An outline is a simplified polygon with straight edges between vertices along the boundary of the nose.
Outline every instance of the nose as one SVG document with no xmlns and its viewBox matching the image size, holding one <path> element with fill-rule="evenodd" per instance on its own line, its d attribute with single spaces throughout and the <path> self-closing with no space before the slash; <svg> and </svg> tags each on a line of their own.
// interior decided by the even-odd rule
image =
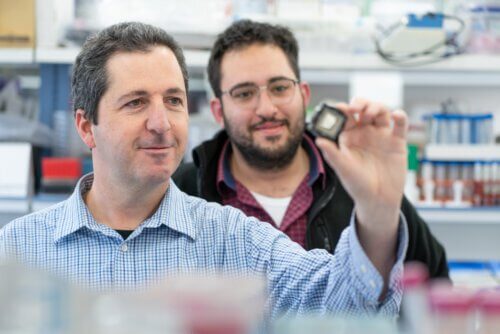
<svg viewBox="0 0 500 334">
<path fill-rule="evenodd" d="M 271 117 L 277 113 L 278 109 L 271 99 L 268 90 L 262 88 L 261 87 L 256 109 L 256 114 L 264 118 L 269 117 Z"/>
<path fill-rule="evenodd" d="M 164 105 L 162 100 L 161 102 L 157 102 L 153 103 L 148 111 L 147 116 L 146 127 L 148 131 L 154 132 L 158 134 L 162 134 L 171 129 L 171 125 L 168 118 L 168 109 Z"/>
</svg>

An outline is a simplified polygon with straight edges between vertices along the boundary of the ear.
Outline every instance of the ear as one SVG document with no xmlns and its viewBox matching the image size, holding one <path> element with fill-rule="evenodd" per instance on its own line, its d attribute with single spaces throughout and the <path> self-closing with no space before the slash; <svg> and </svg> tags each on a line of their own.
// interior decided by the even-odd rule
<svg viewBox="0 0 500 334">
<path fill-rule="evenodd" d="M 210 101 L 210 108 L 216 122 L 223 128 L 224 128 L 224 123 L 222 103 L 220 99 L 218 98 L 212 98 Z"/>
<path fill-rule="evenodd" d="M 304 101 L 304 105 L 306 108 L 309 104 L 311 99 L 311 92 L 310 85 L 306 82 L 300 82 L 299 87 Z"/>
<path fill-rule="evenodd" d="M 77 109 L 75 116 L 75 125 L 78 133 L 84 143 L 91 149 L 96 146 L 93 133 L 92 125 L 91 121 L 87 120 L 84 115 L 84 109 Z"/>
</svg>

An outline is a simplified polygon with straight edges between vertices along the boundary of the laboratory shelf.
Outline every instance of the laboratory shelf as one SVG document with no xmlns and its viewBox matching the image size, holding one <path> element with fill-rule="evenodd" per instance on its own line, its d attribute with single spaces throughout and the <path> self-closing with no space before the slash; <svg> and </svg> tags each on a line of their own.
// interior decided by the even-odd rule
<svg viewBox="0 0 500 334">
<path fill-rule="evenodd" d="M 377 54 L 362 54 L 356 55 L 325 52 L 315 52 L 307 51 L 301 53 L 299 59 L 301 67 L 304 73 L 304 79 L 312 83 L 339 84 L 348 84 L 351 71 L 397 71 L 401 73 L 405 85 L 425 85 L 440 86 L 444 85 L 455 86 L 496 86 L 500 85 L 500 55 L 461 55 L 429 65 L 410 68 L 402 68 L 384 62 Z M 39 63 L 64 64 L 73 64 L 79 51 L 78 47 L 70 48 L 36 48 L 35 53 L 35 61 Z M 187 65 L 191 68 L 205 70 L 208 63 L 209 51 L 202 50 L 184 49 Z M 493 75 L 496 71 L 499 75 Z"/>
<path fill-rule="evenodd" d="M 37 48 L 35 51 L 35 56 L 36 62 L 40 63 L 53 64 L 73 64 L 81 48 L 75 47 L 69 47 L 67 48 Z"/>
<path fill-rule="evenodd" d="M 32 48 L 0 48 L 0 64 L 30 64 L 34 62 L 34 53 Z"/>
<path fill-rule="evenodd" d="M 30 203 L 28 199 L 22 198 L 0 198 L 0 228 L 6 224 L 14 219 L 29 213 L 30 211 Z"/>
<path fill-rule="evenodd" d="M 24 214 L 29 212 L 30 210 L 30 203 L 28 199 L 24 198 L 0 198 L 0 213 L 11 213 L 15 214 L 17 213 Z"/>
<path fill-rule="evenodd" d="M 33 199 L 31 208 L 33 212 L 41 210 L 47 208 L 67 199 L 71 194 L 48 194 L 45 193 L 41 194 L 37 194 Z"/>
<path fill-rule="evenodd" d="M 464 161 L 487 160 L 500 160 L 500 145 L 464 145 L 460 144 L 454 145 L 444 145 L 430 144 L 426 146 L 425 153 L 425 158 L 429 160 L 450 161 Z"/>
<path fill-rule="evenodd" d="M 409 72 L 418 71 L 441 72 L 445 71 L 456 72 L 467 72 L 471 71 L 476 72 L 484 72 L 490 74 L 494 72 L 500 73 L 500 55 L 490 55 L 468 54 L 455 56 L 432 64 L 415 67 L 398 67 L 383 61 L 377 54 L 349 54 L 318 52 L 309 52 L 301 53 L 301 65 L 309 68 L 347 70 L 392 70 L 397 69 Z"/>
<path fill-rule="evenodd" d="M 416 208 L 421 216 L 427 223 L 434 236 L 441 242 L 445 249 L 449 260 L 470 260 L 474 261 L 481 260 L 500 260 L 500 207 L 470 208 Z"/>
<path fill-rule="evenodd" d="M 464 224 L 474 225 L 481 224 L 489 224 L 498 226 L 500 233 L 500 207 L 496 206 L 495 207 L 473 208 L 431 208 L 419 207 L 417 204 L 416 208 L 419 213 L 427 222 L 432 223 L 453 224 L 451 225 Z"/>
</svg>

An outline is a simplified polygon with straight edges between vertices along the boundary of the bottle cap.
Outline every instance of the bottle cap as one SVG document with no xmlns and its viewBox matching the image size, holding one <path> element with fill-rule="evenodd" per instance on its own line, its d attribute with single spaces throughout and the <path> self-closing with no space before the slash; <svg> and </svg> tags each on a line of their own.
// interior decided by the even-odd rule
<svg viewBox="0 0 500 334">
<path fill-rule="evenodd" d="M 431 286 L 430 297 L 431 308 L 436 312 L 447 313 L 464 314 L 470 312 L 474 304 L 475 299 L 473 294 L 470 290 L 453 288 L 450 284 L 443 285 L 443 284 Z"/>
<path fill-rule="evenodd" d="M 403 277 L 402 282 L 404 289 L 412 288 L 423 285 L 427 281 L 429 276 L 428 271 L 426 266 L 420 262 L 410 262 L 405 264 Z"/>
</svg>

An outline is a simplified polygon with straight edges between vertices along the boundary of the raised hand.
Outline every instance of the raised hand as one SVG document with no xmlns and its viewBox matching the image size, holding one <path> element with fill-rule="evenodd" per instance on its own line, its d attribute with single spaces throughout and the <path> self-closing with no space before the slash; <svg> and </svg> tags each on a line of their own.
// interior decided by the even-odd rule
<svg viewBox="0 0 500 334">
<path fill-rule="evenodd" d="M 350 104 L 339 104 L 335 106 L 343 111 L 348 118 L 344 130 L 340 135 L 338 145 L 331 141 L 320 137 L 316 141 L 317 145 L 322 151 L 327 162 L 336 172 L 344 187 L 354 200 L 360 240 L 368 253 L 385 246 L 394 250 L 398 223 L 399 211 L 402 199 L 407 167 L 407 159 L 406 136 L 408 123 L 406 114 L 400 110 L 392 112 L 387 108 L 380 104 L 361 99 L 356 99 Z M 377 266 L 377 260 L 369 255 Z"/>
</svg>

